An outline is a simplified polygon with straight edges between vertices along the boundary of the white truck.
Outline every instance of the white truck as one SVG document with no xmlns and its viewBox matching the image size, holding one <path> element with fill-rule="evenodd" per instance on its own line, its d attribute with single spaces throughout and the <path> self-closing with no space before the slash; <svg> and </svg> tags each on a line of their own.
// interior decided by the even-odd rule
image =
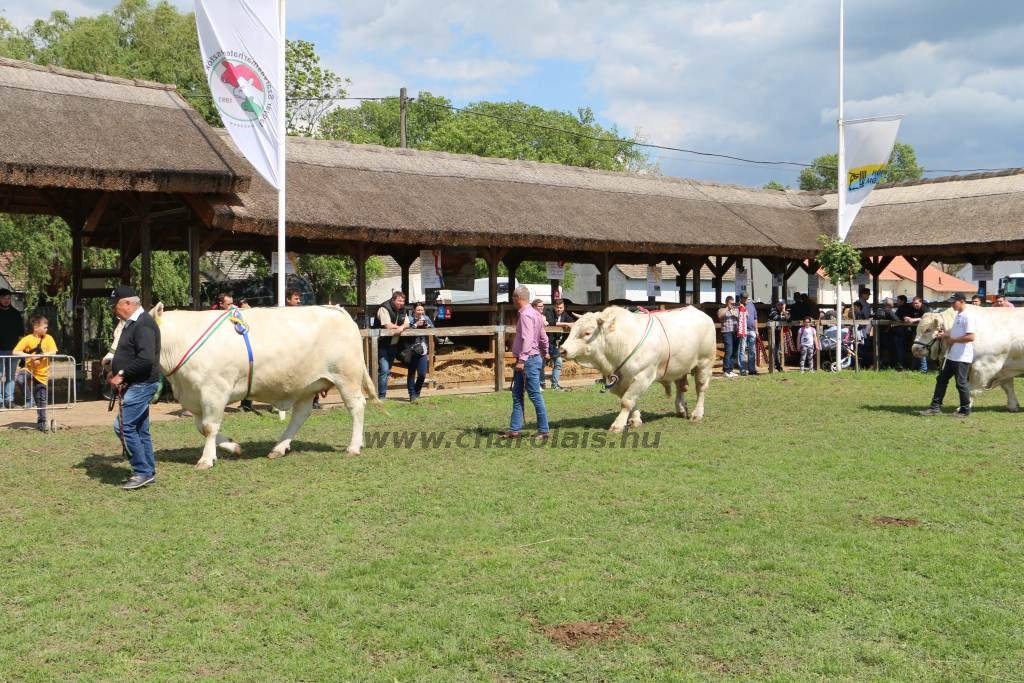
<svg viewBox="0 0 1024 683">
<path fill-rule="evenodd" d="M 1024 305 L 1024 273 L 1013 273 L 999 279 L 998 284 L 998 294 L 1004 296 L 1006 300 L 1012 303 L 1016 306 L 1020 306 Z"/>
</svg>

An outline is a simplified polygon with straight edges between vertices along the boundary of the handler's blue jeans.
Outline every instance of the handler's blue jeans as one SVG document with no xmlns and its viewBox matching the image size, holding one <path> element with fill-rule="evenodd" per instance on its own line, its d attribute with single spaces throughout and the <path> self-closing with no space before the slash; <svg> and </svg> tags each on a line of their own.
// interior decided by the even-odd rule
<svg viewBox="0 0 1024 683">
<path fill-rule="evenodd" d="M 391 337 L 383 337 L 379 339 L 378 354 L 378 397 L 383 400 L 386 396 L 388 380 L 391 368 L 394 364 L 397 353 L 397 344 L 391 344 Z"/>
<path fill-rule="evenodd" d="M 120 413 L 114 422 L 114 432 L 120 438 L 123 433 L 124 444 L 128 452 L 129 460 L 134 474 L 146 477 L 155 476 L 156 470 L 155 454 L 150 434 L 149 408 L 159 386 L 159 382 L 130 384 L 124 395 L 122 403 L 123 423 Z"/>
<path fill-rule="evenodd" d="M 543 373 L 543 357 L 538 354 L 529 357 L 525 363 L 523 371 L 514 371 L 512 390 L 513 406 L 509 431 L 520 432 L 524 424 L 524 389 L 533 404 L 537 414 L 538 432 L 545 433 L 549 431 L 548 419 L 543 395 L 540 389 L 540 384 Z"/>
</svg>

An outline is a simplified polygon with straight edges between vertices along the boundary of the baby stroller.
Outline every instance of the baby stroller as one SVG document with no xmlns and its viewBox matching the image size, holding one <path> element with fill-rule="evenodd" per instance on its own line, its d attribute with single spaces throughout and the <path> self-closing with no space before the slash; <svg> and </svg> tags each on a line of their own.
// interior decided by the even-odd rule
<svg viewBox="0 0 1024 683">
<path fill-rule="evenodd" d="M 843 333 L 842 348 L 842 369 L 851 368 L 859 344 L 863 342 L 863 335 L 855 326 L 845 325 L 842 329 Z M 836 361 L 836 352 L 838 329 L 835 325 L 823 329 L 820 342 L 822 354 L 822 363 L 832 372 L 838 372 L 838 367 Z"/>
</svg>

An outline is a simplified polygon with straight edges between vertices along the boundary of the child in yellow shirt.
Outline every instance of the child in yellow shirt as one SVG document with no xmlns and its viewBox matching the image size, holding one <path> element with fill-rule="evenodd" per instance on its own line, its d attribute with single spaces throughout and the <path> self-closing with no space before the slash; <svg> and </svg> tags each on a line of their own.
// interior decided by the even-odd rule
<svg viewBox="0 0 1024 683">
<path fill-rule="evenodd" d="M 51 360 L 40 355 L 52 355 L 58 353 L 55 341 L 48 333 L 48 319 L 43 315 L 32 315 L 29 321 L 33 331 L 21 339 L 12 351 L 13 356 L 25 356 L 25 371 L 18 374 L 17 381 L 22 387 L 27 405 L 31 396 L 34 401 L 37 411 L 37 428 L 41 431 L 47 431 L 46 409 L 47 405 L 47 390 Z"/>
</svg>

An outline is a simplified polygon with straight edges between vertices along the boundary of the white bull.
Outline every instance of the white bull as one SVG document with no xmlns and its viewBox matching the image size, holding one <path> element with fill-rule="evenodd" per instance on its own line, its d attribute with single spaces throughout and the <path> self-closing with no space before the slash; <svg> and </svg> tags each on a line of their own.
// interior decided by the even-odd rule
<svg viewBox="0 0 1024 683">
<path fill-rule="evenodd" d="M 976 319 L 976 331 L 974 345 L 974 358 L 969 375 L 969 386 L 972 394 L 998 386 L 1006 392 L 1008 410 L 1016 413 L 1020 407 L 1014 390 L 1014 378 L 1024 374 L 1024 309 L 1012 309 L 999 307 L 985 308 L 969 306 L 970 312 Z M 938 313 L 925 313 L 919 322 L 912 350 L 914 357 L 928 356 L 940 362 L 945 356 L 947 345 L 944 339 L 940 342 L 935 336 L 936 331 L 951 329 L 956 312 L 950 308 Z"/>
<path fill-rule="evenodd" d="M 347 452 L 357 455 L 362 447 L 366 392 L 376 402 L 376 390 L 364 363 L 360 333 L 350 314 L 338 307 L 321 306 L 247 309 L 238 311 L 246 324 L 253 355 L 251 389 L 249 356 L 244 339 L 223 311 L 165 311 L 160 303 L 149 312 L 161 327 L 161 369 L 182 406 L 193 413 L 197 428 L 206 441 L 197 468 L 204 469 L 214 466 L 217 446 L 238 456 L 241 446 L 219 433 L 226 405 L 248 397 L 272 404 L 281 410 L 294 410 L 283 435 L 267 457 L 285 456 L 296 433 L 310 414 L 316 392 L 337 387 L 353 419 L 353 430 Z"/>
<path fill-rule="evenodd" d="M 711 377 L 716 352 L 714 323 L 709 316 L 693 306 L 664 312 L 634 314 L 622 308 L 612 306 L 598 313 L 587 313 L 576 321 L 568 338 L 561 346 L 562 356 L 598 370 L 603 374 L 607 388 L 620 399 L 621 410 L 609 429 L 613 432 L 622 432 L 626 426 L 637 427 L 643 423 L 637 406 L 638 398 L 656 381 L 661 383 L 670 397 L 673 382 L 677 389 L 675 404 L 677 415 L 688 417 L 685 394 L 688 374 L 693 373 L 697 394 L 697 403 L 690 417 L 694 422 L 703 418 L 705 394 Z"/>
</svg>

